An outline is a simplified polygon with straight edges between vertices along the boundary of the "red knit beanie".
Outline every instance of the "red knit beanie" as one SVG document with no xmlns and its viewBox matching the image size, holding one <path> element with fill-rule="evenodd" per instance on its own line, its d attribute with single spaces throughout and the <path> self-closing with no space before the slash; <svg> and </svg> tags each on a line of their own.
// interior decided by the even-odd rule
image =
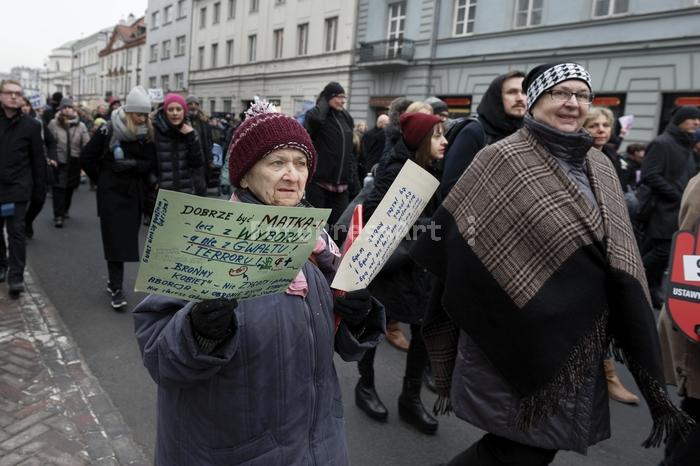
<svg viewBox="0 0 700 466">
<path fill-rule="evenodd" d="M 164 98 L 163 109 L 166 110 L 171 103 L 176 103 L 180 104 L 184 111 L 188 108 L 184 98 L 178 94 L 174 93 L 167 93 Z"/>
<path fill-rule="evenodd" d="M 429 132 L 432 132 L 433 128 L 436 124 L 441 122 L 441 118 L 436 115 L 429 114 L 418 112 L 405 113 L 400 116 L 400 126 L 403 139 L 407 147 L 412 150 L 416 150 L 419 146 L 421 142 Z"/>
<path fill-rule="evenodd" d="M 304 127 L 292 117 L 284 114 L 270 111 L 266 102 L 260 102 L 252 105 L 250 110 L 245 113 L 249 115 L 237 129 L 228 148 L 229 178 L 232 185 L 240 188 L 240 181 L 249 170 L 260 160 L 273 151 L 285 148 L 297 149 L 306 155 L 308 166 L 308 172 L 307 185 L 315 172 L 316 162 L 316 153 L 310 137 Z"/>
</svg>

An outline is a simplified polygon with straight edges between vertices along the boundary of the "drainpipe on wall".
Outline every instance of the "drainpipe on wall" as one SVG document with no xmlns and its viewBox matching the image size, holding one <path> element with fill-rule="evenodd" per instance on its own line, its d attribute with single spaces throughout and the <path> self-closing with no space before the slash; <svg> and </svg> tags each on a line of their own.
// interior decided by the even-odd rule
<svg viewBox="0 0 700 466">
<path fill-rule="evenodd" d="M 432 87 L 433 63 L 435 59 L 437 46 L 437 39 L 439 20 L 441 0 L 434 0 L 433 21 L 430 42 L 429 41 L 430 51 L 430 57 L 428 67 L 428 72 L 426 84 L 426 97 L 432 96 Z"/>
<path fill-rule="evenodd" d="M 360 0 L 355 0 L 355 9 L 354 16 L 352 24 L 353 25 L 352 29 L 350 49 L 350 63 L 348 75 L 348 80 L 347 89 L 350 91 L 352 87 L 352 77 L 355 66 L 355 52 L 357 35 L 357 31 L 359 14 L 359 10 Z"/>
</svg>

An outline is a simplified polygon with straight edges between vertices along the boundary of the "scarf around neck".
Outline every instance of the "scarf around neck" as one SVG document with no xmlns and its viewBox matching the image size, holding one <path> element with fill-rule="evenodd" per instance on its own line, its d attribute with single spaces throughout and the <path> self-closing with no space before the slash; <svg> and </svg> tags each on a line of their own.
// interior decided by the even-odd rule
<svg viewBox="0 0 700 466">
<path fill-rule="evenodd" d="M 592 368 L 601 363 L 610 342 L 627 364 L 649 406 L 655 424 L 644 446 L 657 446 L 670 432 L 686 433 L 693 421 L 673 406 L 666 393 L 661 364 L 659 344 L 642 265 L 619 184 L 612 166 L 600 151 L 588 151 L 589 180 L 599 208 L 591 204 L 528 127 L 481 151 L 433 217 L 433 221 L 440 226 L 441 238 L 437 241 L 424 234 L 410 251 L 415 261 L 430 270 L 441 284 L 441 296 L 434 296 L 423 329 L 440 397 L 434 410 L 445 413 L 451 410 L 449 397 L 460 329 L 466 332 L 520 398 L 516 421 L 518 428 L 525 430 L 557 412 L 562 401 L 575 396 Z"/>
<path fill-rule="evenodd" d="M 124 142 L 143 140 L 147 139 L 148 135 L 148 130 L 146 125 L 139 125 L 137 128 L 137 133 L 130 132 L 127 126 L 126 121 L 127 116 L 122 107 L 112 113 L 111 121 L 113 130 L 110 142 L 110 147 L 113 147 L 117 141 Z"/>
</svg>

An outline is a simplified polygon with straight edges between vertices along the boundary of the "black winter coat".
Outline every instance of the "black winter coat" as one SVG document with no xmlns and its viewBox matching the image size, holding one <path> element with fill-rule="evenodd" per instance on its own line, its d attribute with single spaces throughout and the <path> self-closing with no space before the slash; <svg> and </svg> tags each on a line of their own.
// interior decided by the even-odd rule
<svg viewBox="0 0 700 466">
<path fill-rule="evenodd" d="M 42 202 L 45 197 L 46 181 L 46 161 L 41 132 L 42 128 L 40 123 L 29 116 L 23 115 L 19 111 L 13 118 L 7 118 L 4 111 L 0 108 L 0 203 L 33 201 Z"/>
<path fill-rule="evenodd" d="M 642 182 L 651 188 L 654 207 L 646 227 L 646 238 L 670 240 L 678 228 L 678 218 L 682 194 L 689 180 L 694 174 L 694 164 L 692 152 L 692 136 L 682 131 L 675 125 L 670 123 L 664 132 L 653 140 L 648 147 L 642 166 Z"/>
<path fill-rule="evenodd" d="M 426 310 L 431 289 L 432 277 L 427 270 L 416 265 L 408 255 L 408 250 L 417 237 L 413 230 L 409 231 L 410 239 L 404 239 L 389 261 L 367 288 L 385 307 L 388 318 L 412 324 L 421 324 Z M 390 152 L 380 160 L 374 180 L 374 187 L 363 203 L 363 225 L 369 220 L 407 160 L 415 160 L 415 154 L 408 149 L 401 137 Z M 433 214 L 440 205 L 440 196 L 436 192 L 414 225 L 428 225 Z"/>
<path fill-rule="evenodd" d="M 94 135 L 81 154 L 81 164 L 84 171 L 97 185 L 97 207 L 100 220 L 104 253 L 106 261 L 135 262 L 140 260 L 138 234 L 142 219 L 145 185 L 155 180 L 155 145 L 150 141 L 121 141 L 125 161 L 132 158 L 136 161 L 134 167 L 123 171 L 118 171 L 109 143 L 111 136 L 111 122 L 102 126 Z"/>
<path fill-rule="evenodd" d="M 310 135 L 318 156 L 315 174 L 312 181 L 339 184 L 352 184 L 352 164 L 356 161 L 353 152 L 353 133 L 354 123 L 352 118 L 346 110 L 338 111 L 329 107 L 327 100 L 321 96 L 317 102 L 316 106 L 309 110 L 306 114 L 304 125 Z"/>
<path fill-rule="evenodd" d="M 201 148 L 196 131 L 192 131 L 186 135 L 182 133 L 168 121 L 162 109 L 154 117 L 154 140 L 156 152 L 156 170 L 159 188 L 188 193 L 194 193 L 194 184 L 191 170 L 202 166 L 203 162 Z"/>
<path fill-rule="evenodd" d="M 362 141 L 363 147 L 363 156 L 362 158 L 363 178 L 366 173 L 369 173 L 374 165 L 378 163 L 382 155 L 386 139 L 385 130 L 382 128 L 374 127 L 365 134 Z"/>
</svg>

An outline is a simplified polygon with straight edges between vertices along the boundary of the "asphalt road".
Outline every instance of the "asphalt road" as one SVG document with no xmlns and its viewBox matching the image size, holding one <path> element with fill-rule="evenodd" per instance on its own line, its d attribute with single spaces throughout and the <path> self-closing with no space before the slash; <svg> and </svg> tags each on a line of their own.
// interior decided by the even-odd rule
<svg viewBox="0 0 700 466">
<path fill-rule="evenodd" d="M 156 387 L 142 365 L 133 333 L 133 324 L 129 313 L 116 313 L 111 308 L 106 290 L 107 272 L 102 250 L 94 193 L 83 184 L 75 195 L 69 218 L 62 229 L 54 228 L 50 197 L 35 224 L 35 237 L 28 244 L 28 261 L 30 270 L 57 309 L 79 347 L 86 361 L 133 431 L 135 439 L 152 459 L 155 436 Z M 400 421 L 396 410 L 406 355 L 383 343 L 379 349 L 376 360 L 377 390 L 390 411 L 389 422 L 383 425 L 368 418 L 354 406 L 354 388 L 357 378 L 356 364 L 348 364 L 336 357 L 336 366 L 343 390 L 349 450 L 353 466 L 387 465 L 392 466 L 431 465 L 446 461 L 478 439 L 484 433 L 453 416 L 440 418 L 440 428 L 436 436 L 425 436 Z M 651 419 L 645 406 L 633 407 L 611 402 L 613 437 L 591 448 L 587 456 L 566 452 L 559 453 L 553 464 L 561 466 L 657 466 L 662 456 L 661 449 L 644 449 L 640 445 L 649 432 Z M 126 265 L 125 288 L 132 287 L 135 279 L 137 263 Z M 620 375 L 627 386 L 639 393 L 628 372 L 620 367 Z M 130 291 L 127 295 L 130 306 L 137 304 L 144 295 Z M 426 405 L 431 407 L 435 396 L 425 390 L 423 397 Z"/>
</svg>

